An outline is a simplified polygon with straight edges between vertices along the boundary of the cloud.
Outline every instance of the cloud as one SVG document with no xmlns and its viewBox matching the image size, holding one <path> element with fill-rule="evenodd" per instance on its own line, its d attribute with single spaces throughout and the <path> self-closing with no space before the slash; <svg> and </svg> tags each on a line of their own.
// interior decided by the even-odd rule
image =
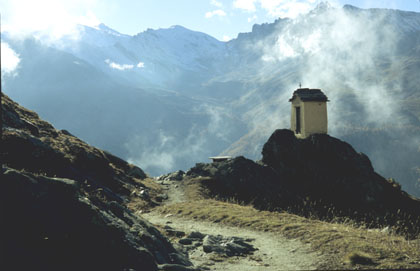
<svg viewBox="0 0 420 271">
<path fill-rule="evenodd" d="M 317 0 L 235 0 L 233 4 L 234 8 L 240 9 L 249 12 L 255 12 L 260 9 L 266 12 L 268 16 L 278 18 L 276 17 L 289 18 L 295 18 L 301 14 L 304 14 L 315 8 L 317 3 L 320 1 Z M 331 0 L 327 3 L 322 2 L 320 3 L 328 5 L 330 1 L 334 6 L 338 4 L 338 0 Z M 247 20 L 251 22 L 253 17 L 251 17 Z"/>
<path fill-rule="evenodd" d="M 253 15 L 253 16 L 248 18 L 247 20 L 249 23 L 254 21 L 258 18 L 257 15 Z"/>
<path fill-rule="evenodd" d="M 35 1 L 31 0 L 15 0 L 11 1 L 0 1 L 0 9 L 2 12 L 2 30 L 8 32 L 12 35 L 19 37 L 23 37 L 36 33 L 44 39 L 51 41 L 57 40 L 64 36 L 68 36 L 74 39 L 79 38 L 79 31 L 76 24 L 94 25 L 100 23 L 92 11 L 96 5 L 97 6 L 100 0 L 39 0 Z"/>
<path fill-rule="evenodd" d="M 259 70 L 253 82 L 257 82 L 255 88 L 251 86 L 247 95 L 242 96 L 239 104 L 253 104 L 252 108 L 242 115 L 249 126 L 249 136 L 244 141 L 256 138 L 254 142 L 263 142 L 274 129 L 290 127 L 290 106 L 287 102 L 293 92 L 301 81 L 304 87 L 321 88 L 332 101 L 328 104 L 329 134 L 340 137 L 355 127 L 367 127 L 373 129 L 404 122 L 407 118 L 402 115 L 399 107 L 395 100 L 401 100 L 403 81 L 396 76 L 386 76 L 390 73 L 398 75 L 402 59 L 396 57 L 399 30 L 394 27 L 385 17 L 378 14 L 372 15 L 371 11 L 363 11 L 360 15 L 338 8 L 331 8 L 306 16 L 300 16 L 283 24 L 270 35 L 258 42 L 251 42 L 245 45 L 256 54 L 261 56 L 261 61 L 248 64 Z M 258 146 L 252 156 L 257 158 L 261 146 Z M 245 152 L 251 152 L 256 144 L 251 144 Z M 267 89 L 264 93 L 259 89 Z"/>
<path fill-rule="evenodd" d="M 223 4 L 220 2 L 216 0 L 211 0 L 210 3 L 212 5 L 220 8 L 223 7 Z"/>
<path fill-rule="evenodd" d="M 298 17 L 292 22 L 284 26 L 266 40 L 254 45 L 254 49 L 264 51 L 261 58 L 266 69 L 284 66 L 295 66 L 293 77 L 282 82 L 282 88 L 292 90 L 296 88 L 299 81 L 306 87 L 322 88 L 333 102 L 329 103 L 329 126 L 331 134 L 339 136 L 350 121 L 357 125 L 366 125 L 372 128 L 395 122 L 396 118 L 405 119 L 398 113 L 399 109 L 395 102 L 401 90 L 403 83 L 393 78 L 383 77 L 377 65 L 389 65 L 389 70 L 397 69 L 398 63 L 396 56 L 398 38 L 398 32 L 392 24 L 388 24 L 385 15 L 375 14 L 374 18 L 367 10 L 357 16 L 340 8 L 331 8 L 315 16 Z M 271 112 L 265 112 L 263 108 L 261 115 L 270 116 Z M 349 98 L 354 106 L 349 109 Z M 294 85 L 287 80 L 294 80 Z M 358 108 L 356 113 L 354 108 Z"/>
<path fill-rule="evenodd" d="M 224 107 L 207 104 L 203 104 L 194 109 L 198 112 L 205 113 L 209 117 L 209 121 L 206 128 L 207 132 L 214 138 L 218 138 L 224 141 L 229 142 L 228 138 L 231 128 L 227 122 L 225 121 L 231 114 L 228 109 L 224 108 Z"/>
<path fill-rule="evenodd" d="M 128 162 L 135 164 L 143 168 L 148 172 L 152 171 L 152 175 L 156 173 L 154 171 L 164 172 L 168 172 L 174 168 L 176 159 L 176 150 L 169 151 L 173 144 L 176 140 L 174 137 L 166 135 L 161 129 L 154 137 L 157 141 L 158 144 L 150 144 L 149 139 L 146 135 L 141 135 L 139 134 L 132 137 L 125 145 L 126 148 L 129 152 L 129 157 Z M 137 150 L 143 150 L 138 152 Z"/>
<path fill-rule="evenodd" d="M 222 39 L 224 42 L 230 41 L 232 38 L 230 36 L 224 35 Z"/>
<path fill-rule="evenodd" d="M 220 17 L 226 16 L 226 14 L 223 10 L 219 9 L 218 10 L 210 11 L 212 12 L 207 12 L 205 15 L 206 18 L 212 18 L 214 16 L 222 16 Z"/>
<path fill-rule="evenodd" d="M 250 12 L 255 12 L 256 10 L 255 2 L 256 4 L 257 0 L 235 0 L 233 4 L 234 7 L 238 9 L 244 10 Z"/>
<path fill-rule="evenodd" d="M 134 65 L 130 64 L 119 64 L 112 61 L 110 59 L 106 59 L 105 62 L 106 63 L 108 64 L 110 68 L 120 70 L 122 71 L 132 69 L 134 68 Z M 137 65 L 138 66 L 141 62 Z"/>
<path fill-rule="evenodd" d="M 299 1 L 295 0 L 291 1 L 275 0 L 260 0 L 261 7 L 267 11 L 269 16 L 275 17 L 290 18 L 294 18 L 301 14 L 307 13 L 314 8 L 314 3 L 306 1 Z"/>
<path fill-rule="evenodd" d="M 1 72 L 2 74 L 15 75 L 15 71 L 20 61 L 19 55 L 12 49 L 11 49 L 7 43 L 3 42 L 1 42 Z"/>
<path fill-rule="evenodd" d="M 101 22 L 92 11 L 88 10 L 84 16 L 78 16 L 75 21 L 76 22 L 79 24 L 93 27 L 97 27 Z"/>
<path fill-rule="evenodd" d="M 155 175 L 161 174 L 181 169 L 184 170 L 192 166 L 197 162 L 207 161 L 207 157 L 219 154 L 225 148 L 229 145 L 232 140 L 233 135 L 237 132 L 233 124 L 237 119 L 232 119 L 233 114 L 229 108 L 212 104 L 198 104 L 192 107 L 192 111 L 201 118 L 187 127 L 188 128 L 170 132 L 166 125 L 156 129 L 151 129 L 144 133 L 139 132 L 129 138 L 129 139 L 124 145 L 128 153 L 128 161 L 137 165 L 142 168 L 148 173 Z"/>
<path fill-rule="evenodd" d="M 139 68 L 144 68 L 145 67 L 145 63 L 144 62 L 140 62 L 135 66 Z"/>
<path fill-rule="evenodd" d="M 148 173 L 154 175 L 162 174 L 180 169 L 183 162 L 186 158 L 197 160 L 205 154 L 208 150 L 206 146 L 207 139 L 202 135 L 202 131 L 193 125 L 182 140 L 167 133 L 168 131 L 160 130 L 146 134 L 138 134 L 132 137 L 124 145 L 129 154 L 128 162 L 135 164 L 144 169 Z"/>
</svg>

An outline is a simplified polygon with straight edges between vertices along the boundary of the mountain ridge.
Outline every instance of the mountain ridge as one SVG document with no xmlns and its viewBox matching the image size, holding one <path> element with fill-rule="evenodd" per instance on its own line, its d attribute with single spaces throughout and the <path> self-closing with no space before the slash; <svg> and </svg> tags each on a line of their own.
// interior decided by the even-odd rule
<svg viewBox="0 0 420 271">
<path fill-rule="evenodd" d="M 329 110 L 331 134 L 344 139 L 370 155 L 376 168 L 384 175 L 397 178 L 409 191 L 417 191 L 416 182 L 419 177 L 413 169 L 420 166 L 412 162 L 420 159 L 416 148 L 408 148 L 419 144 L 416 136 L 407 136 L 403 128 L 382 129 L 384 135 L 381 143 L 373 141 L 370 147 L 347 130 L 359 131 L 370 138 L 376 130 L 399 123 L 415 128 L 419 126 L 420 117 L 416 102 L 419 96 L 417 71 L 420 67 L 420 60 L 417 55 L 420 42 L 417 34 L 404 30 L 417 29 L 419 14 L 388 10 L 357 10 L 349 12 L 347 8 L 323 10 L 326 15 L 315 14 L 302 16 L 297 19 L 279 19 L 270 24 L 254 25 L 252 32 L 238 35 L 236 39 L 224 43 L 183 28 L 181 32 L 190 33 L 174 39 L 175 32 L 165 40 L 152 36 L 160 30 L 149 30 L 150 39 L 146 41 L 144 32 L 140 43 L 130 36 L 113 41 L 117 37 L 108 33 L 113 38 L 77 44 L 67 51 L 58 46 L 53 48 L 34 42 L 25 47 L 7 37 L 5 39 L 22 57 L 16 76 L 5 77 L 4 88 L 8 95 L 26 106 L 34 109 L 43 117 L 90 142 L 138 164 L 154 175 L 178 169 L 188 169 L 195 161 L 204 161 L 210 156 L 235 149 L 237 154 L 257 159 L 263 143 L 276 128 L 289 126 L 287 96 L 301 81 L 304 85 L 323 89 L 331 99 Z M 389 171 L 393 162 L 386 157 L 401 150 L 404 154 L 397 170 Z M 103 137 L 99 138 L 89 129 L 89 113 L 93 111 L 90 122 L 95 122 Z M 64 105 L 68 93 L 83 93 L 84 101 L 80 102 L 70 99 Z M 149 159 L 141 155 L 145 151 L 162 161 L 155 165 L 148 164 Z M 63 105 L 59 110 L 52 110 L 56 101 Z M 74 78 L 66 77 L 66 69 L 75 73 Z M 108 114 L 104 108 L 111 108 L 115 114 Z M 160 32 L 171 33 L 178 27 Z M 96 34 L 101 31 L 91 28 Z"/>
</svg>

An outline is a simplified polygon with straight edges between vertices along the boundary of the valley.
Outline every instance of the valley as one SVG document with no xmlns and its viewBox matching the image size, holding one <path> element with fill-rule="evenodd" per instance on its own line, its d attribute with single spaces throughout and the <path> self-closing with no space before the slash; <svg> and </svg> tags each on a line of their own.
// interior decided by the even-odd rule
<svg viewBox="0 0 420 271">
<path fill-rule="evenodd" d="M 20 62 L 14 74 L 5 74 L 2 82 L 4 92 L 23 105 L 31 108 L 59 128 L 64 128 L 91 144 L 111 152 L 145 169 L 149 174 L 156 176 L 180 169 L 185 170 L 197 163 L 207 161 L 208 157 L 220 154 L 260 159 L 260 149 L 274 129 L 289 127 L 290 104 L 286 101 L 301 82 L 304 87 L 321 88 L 331 100 L 329 104 L 329 134 L 344 139 L 369 156 L 378 172 L 401 183 L 404 189 L 419 196 L 420 123 L 417 101 L 419 97 L 419 78 L 416 72 L 420 69 L 419 46 L 420 17 L 419 13 L 381 9 L 361 9 L 348 5 L 338 9 L 323 3 L 307 14 L 294 19 L 280 18 L 271 23 L 255 25 L 250 33 L 241 33 L 229 42 L 221 42 L 208 35 L 177 26 L 166 29 L 148 30 L 133 36 L 122 34 L 102 24 L 95 27 L 79 25 L 77 37 L 67 36 L 58 41 L 44 42 L 36 35 L 22 39 L 15 38 L 12 33 L 3 32 L 3 39 L 19 56 Z M 398 152 L 398 159 L 391 158 Z"/>
</svg>

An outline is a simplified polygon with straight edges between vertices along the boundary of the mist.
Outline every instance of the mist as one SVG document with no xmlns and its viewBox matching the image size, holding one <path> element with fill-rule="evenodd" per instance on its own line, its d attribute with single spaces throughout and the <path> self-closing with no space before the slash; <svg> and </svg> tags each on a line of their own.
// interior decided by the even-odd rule
<svg viewBox="0 0 420 271">
<path fill-rule="evenodd" d="M 225 44 L 205 34 L 178 27 L 160 30 L 149 30 L 134 36 L 120 34 L 104 25 L 96 27 L 77 27 L 54 39 L 35 36 L 23 40 L 2 32 L 2 47 L 7 44 L 13 64 L 8 72 L 3 69 L 5 92 L 22 105 L 34 111 L 58 128 L 68 130 L 87 142 L 130 161 L 154 176 L 181 169 L 185 171 L 198 162 L 208 162 L 208 157 L 222 154 L 235 156 L 240 155 L 257 160 L 261 158 L 261 148 L 275 129 L 290 127 L 290 98 L 297 87 L 320 88 L 328 97 L 329 134 L 350 143 L 357 151 L 366 153 L 370 158 L 376 171 L 387 178 L 395 178 L 410 193 L 420 195 L 416 182 L 420 176 L 420 97 L 418 72 L 420 68 L 420 13 L 378 9 L 364 10 L 349 6 L 337 8 L 324 5 L 294 19 L 280 18 L 273 23 L 254 25 L 253 32 L 241 34 Z"/>
<path fill-rule="evenodd" d="M 412 17 L 411 25 L 403 24 L 397 20 L 405 12 L 373 9 L 363 10 L 350 6 L 343 8 L 329 8 L 299 16 L 293 20 L 279 20 L 272 34 L 255 44 L 250 43 L 255 54 L 260 55 L 259 64 L 264 67 L 258 75 L 260 91 L 254 91 L 249 100 L 259 101 L 248 113 L 247 122 L 251 125 L 250 134 L 259 139 L 259 148 L 275 128 L 290 128 L 290 105 L 287 101 L 301 82 L 303 87 L 322 89 L 330 100 L 328 104 L 329 134 L 347 141 L 358 151 L 364 152 L 369 155 L 376 170 L 386 177 L 394 177 L 407 189 L 420 196 L 416 180 L 420 177 L 418 170 L 420 155 L 418 151 L 420 140 L 419 120 L 406 110 L 405 102 L 415 89 L 407 89 L 407 79 L 400 67 L 407 65 L 409 52 L 402 49 L 404 45 L 403 36 L 407 33 L 418 31 L 414 26 L 420 24 L 420 16 Z M 392 154 L 408 164 L 405 173 L 393 165 Z M 247 154 L 258 159 L 261 153 L 252 151 Z"/>
<path fill-rule="evenodd" d="M 197 163 L 202 162 L 208 162 L 209 157 L 214 156 L 219 154 L 241 135 L 246 132 L 243 125 L 235 118 L 229 108 L 209 103 L 203 103 L 192 108 L 193 113 L 201 117 L 195 121 L 189 122 L 185 129 L 170 132 L 166 126 L 158 130 L 151 130 L 146 133 L 133 135 L 124 145 L 128 153 L 128 161 L 132 163 L 141 166 L 149 175 L 156 176 L 177 170 L 186 170 L 192 167 Z"/>
</svg>

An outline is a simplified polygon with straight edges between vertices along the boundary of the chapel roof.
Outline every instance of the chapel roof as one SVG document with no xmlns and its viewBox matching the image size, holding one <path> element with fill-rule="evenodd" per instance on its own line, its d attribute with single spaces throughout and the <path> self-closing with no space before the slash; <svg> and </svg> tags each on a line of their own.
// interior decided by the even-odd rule
<svg viewBox="0 0 420 271">
<path fill-rule="evenodd" d="M 289 99 L 289 101 L 293 101 L 296 97 L 298 97 L 303 101 L 329 101 L 327 96 L 319 89 L 299 88 L 293 92 L 293 94 L 292 98 Z"/>
</svg>

